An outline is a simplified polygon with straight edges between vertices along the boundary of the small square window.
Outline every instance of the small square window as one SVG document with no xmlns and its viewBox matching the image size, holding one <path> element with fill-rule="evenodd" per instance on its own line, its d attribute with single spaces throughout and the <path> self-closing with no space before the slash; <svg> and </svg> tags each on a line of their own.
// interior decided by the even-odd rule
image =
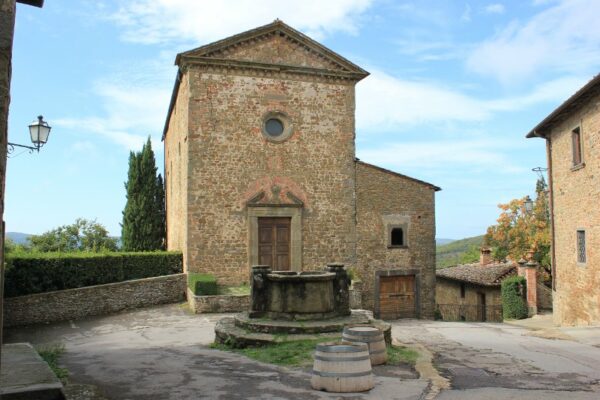
<svg viewBox="0 0 600 400">
<path fill-rule="evenodd" d="M 572 148 L 573 166 L 577 166 L 582 164 L 583 160 L 582 155 L 582 150 L 581 131 L 580 126 L 572 130 Z"/>
<path fill-rule="evenodd" d="M 406 248 L 408 244 L 408 239 L 407 235 L 408 231 L 406 224 L 397 224 L 392 225 L 387 225 L 387 244 L 388 248 Z"/>
<path fill-rule="evenodd" d="M 577 262 L 582 264 L 586 263 L 586 251 L 585 234 L 585 230 L 578 230 L 577 233 Z"/>
</svg>

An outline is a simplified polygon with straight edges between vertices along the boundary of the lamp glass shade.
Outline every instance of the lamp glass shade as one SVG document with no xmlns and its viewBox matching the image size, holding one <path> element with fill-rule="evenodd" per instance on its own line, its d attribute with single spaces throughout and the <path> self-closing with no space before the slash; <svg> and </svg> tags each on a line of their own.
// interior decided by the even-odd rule
<svg viewBox="0 0 600 400">
<path fill-rule="evenodd" d="M 49 135 L 51 128 L 47 123 L 48 122 L 43 121 L 41 115 L 38 120 L 29 125 L 30 134 L 32 143 L 38 146 L 45 144 L 48 140 Z"/>
<path fill-rule="evenodd" d="M 528 196 L 526 200 L 524 203 L 525 210 L 527 213 L 531 213 L 533 210 L 533 202 Z"/>
</svg>

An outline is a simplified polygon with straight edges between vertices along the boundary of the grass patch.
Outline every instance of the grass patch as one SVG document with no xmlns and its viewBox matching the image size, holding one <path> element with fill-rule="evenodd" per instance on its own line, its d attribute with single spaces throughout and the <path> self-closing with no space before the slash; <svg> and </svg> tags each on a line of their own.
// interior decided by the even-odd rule
<svg viewBox="0 0 600 400">
<path fill-rule="evenodd" d="M 52 345 L 50 346 L 44 346 L 36 348 L 37 351 L 42 358 L 49 366 L 54 373 L 64 384 L 69 374 L 67 369 L 59 367 L 58 363 L 61 356 L 64 352 L 64 345 Z"/>
<path fill-rule="evenodd" d="M 250 295 L 250 293 L 251 289 L 249 285 L 245 284 L 238 286 L 219 286 L 218 289 L 218 294 L 223 295 Z"/>
<path fill-rule="evenodd" d="M 311 366 L 313 363 L 313 354 L 318 343 L 329 341 L 335 341 L 335 338 L 322 338 L 316 339 L 283 342 L 261 347 L 250 347 L 242 349 L 238 349 L 219 344 L 212 344 L 211 348 L 220 350 L 229 351 L 243 355 L 247 357 L 261 362 L 284 366 L 299 367 Z"/>
<path fill-rule="evenodd" d="M 325 342 L 338 341 L 342 338 L 322 338 L 296 341 L 285 341 L 278 343 L 261 347 L 250 347 L 241 349 L 221 344 L 211 344 L 211 348 L 224 351 L 230 351 L 261 362 L 284 366 L 297 367 L 305 367 L 313 365 L 313 355 L 317 344 Z M 418 351 L 401 346 L 387 346 L 388 361 L 387 365 L 398 365 L 407 364 L 414 365 L 419 355 Z"/>
<path fill-rule="evenodd" d="M 419 354 L 416 350 L 410 349 L 406 347 L 400 346 L 392 346 L 387 347 L 388 362 L 386 363 L 389 365 L 398 365 L 407 363 L 411 365 L 415 364 Z"/>
</svg>

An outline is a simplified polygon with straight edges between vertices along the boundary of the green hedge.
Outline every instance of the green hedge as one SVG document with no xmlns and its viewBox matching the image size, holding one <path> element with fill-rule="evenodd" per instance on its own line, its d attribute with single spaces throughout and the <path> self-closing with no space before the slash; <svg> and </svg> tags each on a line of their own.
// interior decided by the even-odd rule
<svg viewBox="0 0 600 400">
<path fill-rule="evenodd" d="M 525 298 L 526 294 L 526 279 L 521 276 L 513 276 L 502 281 L 501 286 L 501 290 L 503 314 L 503 318 L 508 319 L 522 319 L 528 317 L 528 309 Z"/>
<path fill-rule="evenodd" d="M 47 253 L 8 255 L 6 260 L 5 283 L 5 296 L 10 297 L 110 283 L 173 274 L 182 272 L 182 254 L 178 252 L 142 252 L 134 253 Z"/>
<path fill-rule="evenodd" d="M 188 275 L 188 286 L 192 292 L 196 295 L 218 295 L 218 290 L 216 278 L 212 275 L 208 274 L 194 273 L 189 272 Z"/>
</svg>

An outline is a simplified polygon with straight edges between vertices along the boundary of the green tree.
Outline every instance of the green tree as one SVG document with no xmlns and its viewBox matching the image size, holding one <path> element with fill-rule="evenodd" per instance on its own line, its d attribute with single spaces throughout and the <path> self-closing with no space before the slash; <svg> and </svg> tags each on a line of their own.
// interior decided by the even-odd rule
<svg viewBox="0 0 600 400">
<path fill-rule="evenodd" d="M 69 252 L 86 251 L 93 252 L 116 251 L 118 248 L 117 239 L 110 237 L 105 227 L 95 221 L 78 218 L 73 224 L 61 226 L 46 232 L 40 235 L 35 235 L 28 238 L 29 245 L 28 247 L 31 251 L 46 252 Z"/>
<path fill-rule="evenodd" d="M 537 262 L 549 273 L 550 269 L 550 231 L 548 202 L 546 193 L 547 187 L 545 180 L 541 177 L 536 184 L 536 198 L 531 212 L 525 212 L 525 198 L 512 200 L 506 204 L 500 204 L 501 213 L 495 226 L 489 226 L 484 241 L 493 248 L 492 254 L 495 259 L 500 260 L 507 258 L 517 261 L 530 251 L 534 252 L 533 259 Z M 549 275 L 544 278 L 549 279 Z"/>
<path fill-rule="evenodd" d="M 125 251 L 148 251 L 164 249 L 165 237 L 165 227 L 164 190 L 162 176 L 157 171 L 154 153 L 151 146 L 150 136 L 140 152 L 131 152 L 129 158 L 129 164 L 128 179 L 125 183 L 127 201 L 123 212 L 122 233 L 122 246 Z"/>
</svg>

